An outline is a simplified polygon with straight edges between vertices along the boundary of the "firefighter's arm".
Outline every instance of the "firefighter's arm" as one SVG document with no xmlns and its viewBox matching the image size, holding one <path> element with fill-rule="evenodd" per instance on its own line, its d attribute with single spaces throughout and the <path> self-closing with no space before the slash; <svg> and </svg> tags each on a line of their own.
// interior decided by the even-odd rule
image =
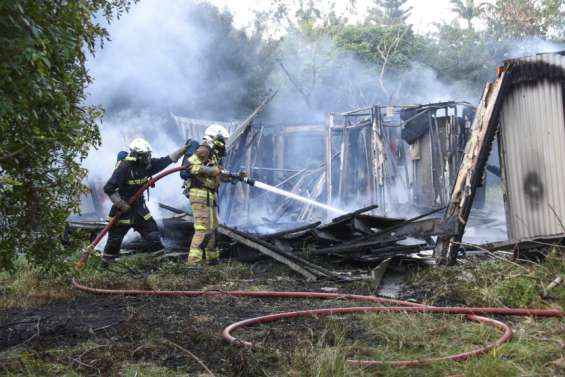
<svg viewBox="0 0 565 377">
<path fill-rule="evenodd" d="M 129 210 L 130 208 L 129 204 L 121 197 L 118 191 L 121 184 L 123 184 L 127 174 L 127 164 L 121 163 L 116 166 L 112 175 L 105 185 L 103 189 L 105 193 L 109 196 L 113 204 L 122 211 L 125 212 Z"/>
<path fill-rule="evenodd" d="M 174 161 L 168 156 L 164 156 L 166 157 L 156 158 L 152 158 L 151 160 L 151 164 L 148 173 L 148 175 L 153 175 L 158 173 L 163 170 Z"/>
<path fill-rule="evenodd" d="M 190 165 L 190 174 L 195 176 L 216 177 L 220 175 L 221 171 L 219 167 L 215 166 L 206 166 L 206 163 L 209 159 L 209 150 L 205 147 L 200 146 L 196 151 L 189 159 L 188 161 Z"/>
</svg>

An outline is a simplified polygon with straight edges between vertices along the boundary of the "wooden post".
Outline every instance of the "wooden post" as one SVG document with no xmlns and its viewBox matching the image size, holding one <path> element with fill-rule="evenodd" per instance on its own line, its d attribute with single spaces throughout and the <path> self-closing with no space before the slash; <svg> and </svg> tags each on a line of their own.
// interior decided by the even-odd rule
<svg viewBox="0 0 565 377">
<path fill-rule="evenodd" d="M 455 263 L 460 242 L 462 238 L 474 198 L 476 190 L 484 171 L 492 143 L 498 127 L 498 114 L 503 101 L 504 95 L 510 84 L 507 71 L 501 71 L 501 73 L 493 83 L 487 83 L 475 116 L 470 137 L 467 143 L 464 156 L 453 187 L 449 204 L 443 221 L 456 221 L 458 227 L 456 236 L 439 236 L 434 251 L 434 257 L 438 263 L 451 265 Z"/>
</svg>

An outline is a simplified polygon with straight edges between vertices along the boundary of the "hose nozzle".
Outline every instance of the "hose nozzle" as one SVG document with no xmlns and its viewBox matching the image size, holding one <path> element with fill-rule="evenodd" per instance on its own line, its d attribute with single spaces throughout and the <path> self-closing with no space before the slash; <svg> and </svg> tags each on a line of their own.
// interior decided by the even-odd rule
<svg viewBox="0 0 565 377">
<path fill-rule="evenodd" d="M 245 177 L 241 179 L 241 181 L 251 186 L 254 186 L 255 184 L 255 180 L 249 177 Z"/>
<path fill-rule="evenodd" d="M 222 170 L 220 174 L 231 179 L 233 184 L 234 183 L 238 181 L 251 185 L 249 186 L 254 186 L 255 182 L 255 180 L 251 178 L 246 176 L 245 172 L 235 173 L 230 171 L 224 170 Z"/>
</svg>

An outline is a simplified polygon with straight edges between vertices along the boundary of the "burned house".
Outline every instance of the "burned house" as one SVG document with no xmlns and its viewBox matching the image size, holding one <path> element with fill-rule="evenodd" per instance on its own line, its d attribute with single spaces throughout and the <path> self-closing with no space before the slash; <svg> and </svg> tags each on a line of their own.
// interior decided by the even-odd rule
<svg viewBox="0 0 565 377">
<path fill-rule="evenodd" d="M 328 113 L 324 122 L 295 124 L 266 124 L 256 122 L 248 127 L 230 151 L 225 166 L 234 171 L 244 169 L 255 179 L 311 199 L 346 210 L 352 210 L 374 204 L 380 205 L 373 213 L 388 215 L 403 212 L 421 212 L 445 206 L 464 150 L 475 108 L 466 103 L 447 102 L 426 105 L 394 107 L 375 106 L 344 113 Z M 249 187 L 237 185 L 223 187 L 221 199 L 221 216 L 223 221 L 229 225 L 291 223 L 331 219 L 332 215 L 321 209 Z"/>
<path fill-rule="evenodd" d="M 409 152 L 406 156 L 407 164 L 410 168 L 409 186 L 411 190 L 411 202 L 427 208 L 437 208 L 447 206 L 451 189 L 462 159 L 466 143 L 469 137 L 471 123 L 474 117 L 474 108 L 466 103 L 458 103 L 450 102 L 407 108 L 400 110 L 400 117 L 403 123 L 401 134 L 402 139 L 409 145 Z"/>
<path fill-rule="evenodd" d="M 474 109 L 469 103 L 446 102 L 425 105 L 413 106 L 384 107 L 376 106 L 345 113 L 330 113 L 327 126 L 332 136 L 332 152 L 337 156 L 330 161 L 331 178 L 327 184 L 329 196 L 333 201 L 337 197 L 341 203 L 360 203 L 359 207 L 378 202 L 381 214 L 390 214 L 402 207 L 409 212 L 420 212 L 445 206 L 464 151 L 465 144 L 468 138 L 470 125 L 474 115 Z"/>
<path fill-rule="evenodd" d="M 249 126 L 229 152 L 225 162 L 226 168 L 233 171 L 245 170 L 254 179 L 317 201 L 325 202 L 325 146 L 326 142 L 325 127 L 323 123 L 275 124 L 266 124 L 256 122 Z M 245 185 L 224 185 L 221 189 L 220 217 L 225 224 L 236 225 L 308 222 L 313 219 L 325 217 L 326 213 L 310 206 Z"/>
</svg>

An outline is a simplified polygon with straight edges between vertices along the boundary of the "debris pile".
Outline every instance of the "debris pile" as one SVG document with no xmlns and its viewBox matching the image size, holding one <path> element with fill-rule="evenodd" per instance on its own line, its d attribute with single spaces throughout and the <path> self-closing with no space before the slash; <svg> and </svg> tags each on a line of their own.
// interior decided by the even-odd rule
<svg viewBox="0 0 565 377">
<path fill-rule="evenodd" d="M 252 250 L 274 259 L 286 265 L 309 280 L 320 278 L 330 278 L 339 279 L 344 278 L 337 272 L 315 264 L 311 259 L 318 257 L 331 258 L 354 263 L 375 264 L 393 257 L 406 257 L 411 254 L 434 247 L 433 235 L 451 235 L 456 229 L 454 224 L 444 222 L 436 217 L 430 217 L 444 209 L 440 209 L 409 219 L 390 218 L 365 214 L 378 206 L 374 205 L 338 217 L 325 224 L 317 222 L 281 232 L 263 235 L 249 233 L 223 225 L 217 231 L 224 236 L 224 241 L 235 241 L 238 249 L 245 251 Z"/>
</svg>

